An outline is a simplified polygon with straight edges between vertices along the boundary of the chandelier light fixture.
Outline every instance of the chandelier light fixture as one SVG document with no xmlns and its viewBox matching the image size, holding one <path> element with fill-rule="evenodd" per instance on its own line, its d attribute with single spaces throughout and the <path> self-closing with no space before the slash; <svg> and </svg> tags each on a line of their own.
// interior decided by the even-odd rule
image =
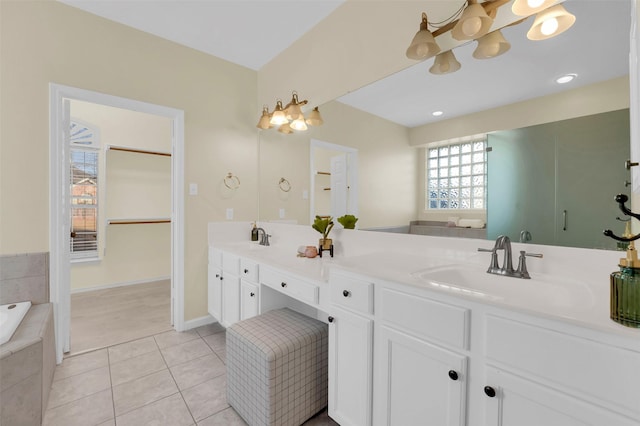
<svg viewBox="0 0 640 426">
<path fill-rule="evenodd" d="M 446 74 L 454 72 L 462 67 L 456 59 L 451 48 L 443 52 L 437 41 L 437 37 L 448 32 L 453 39 L 460 41 L 477 41 L 477 46 L 472 56 L 477 59 L 490 59 L 506 53 L 511 46 L 499 29 L 490 31 L 499 8 L 511 2 L 511 0 L 487 0 L 480 4 L 477 0 L 464 0 L 462 6 L 448 18 L 440 22 L 429 22 L 426 13 L 422 13 L 422 18 L 419 30 L 414 37 L 406 51 L 406 55 L 409 59 L 420 60 L 425 60 L 435 56 L 434 64 L 430 67 L 429 71 L 434 74 Z M 570 14 L 558 0 L 514 0 L 511 9 L 512 14 L 524 17 L 510 25 L 520 24 L 530 16 L 536 15 L 531 28 L 527 34 L 527 38 L 534 41 L 547 39 L 562 33 L 571 27 L 576 19 L 574 15 Z"/>
<path fill-rule="evenodd" d="M 256 126 L 260 129 L 266 130 L 277 126 L 280 133 L 286 134 L 290 134 L 296 131 L 306 131 L 309 126 L 319 126 L 323 124 L 323 120 L 317 106 L 305 117 L 301 107 L 309 103 L 307 100 L 299 100 L 297 92 L 293 91 L 291 100 L 285 107 L 279 98 L 271 114 L 267 105 L 263 106 L 262 113 Z"/>
</svg>

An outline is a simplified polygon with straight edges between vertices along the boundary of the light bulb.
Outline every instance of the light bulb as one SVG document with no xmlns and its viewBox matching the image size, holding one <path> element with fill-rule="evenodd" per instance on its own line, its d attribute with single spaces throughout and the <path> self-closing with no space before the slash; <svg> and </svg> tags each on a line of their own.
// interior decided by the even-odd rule
<svg viewBox="0 0 640 426">
<path fill-rule="evenodd" d="M 307 130 L 307 126 L 306 124 L 303 116 L 300 116 L 300 117 L 291 122 L 290 127 L 295 130 L 299 131 L 303 131 Z"/>
<path fill-rule="evenodd" d="M 548 19 L 543 22 L 540 28 L 541 33 L 546 36 L 553 34 L 557 31 L 559 24 L 558 25 L 558 20 L 554 17 L 549 19 Z"/>
<path fill-rule="evenodd" d="M 545 0 L 528 0 L 527 3 L 530 8 L 535 9 L 541 6 L 544 1 Z"/>
<path fill-rule="evenodd" d="M 462 31 L 466 36 L 471 37 L 475 35 L 481 29 L 482 25 L 482 20 L 478 17 L 473 17 L 465 20 L 462 24 Z"/>
</svg>

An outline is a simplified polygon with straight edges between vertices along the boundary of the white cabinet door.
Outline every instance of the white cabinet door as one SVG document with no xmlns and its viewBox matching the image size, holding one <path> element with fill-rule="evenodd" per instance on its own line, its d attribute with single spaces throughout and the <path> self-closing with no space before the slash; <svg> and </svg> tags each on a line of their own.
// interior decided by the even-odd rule
<svg viewBox="0 0 640 426">
<path fill-rule="evenodd" d="M 226 327 L 228 327 L 240 320 L 240 278 L 234 275 L 225 273 L 222 278 L 222 297 L 223 301 L 222 318 L 221 324 Z"/>
<path fill-rule="evenodd" d="M 465 424 L 467 365 L 467 357 L 436 346 L 383 325 L 376 332 L 376 375 L 376 386 L 374 424 L 391 426 L 402 425 L 419 425 L 460 426 Z"/>
<path fill-rule="evenodd" d="M 485 389 L 479 389 L 471 391 L 474 395 L 483 393 L 485 401 L 485 424 L 493 426 L 507 426 L 511 425 L 526 426 L 565 426 L 608 425 L 625 426 L 638 425 L 638 422 L 572 397 L 569 395 L 511 374 L 496 368 L 488 367 L 487 372 Z"/>
<path fill-rule="evenodd" d="M 210 264 L 208 266 L 208 313 L 220 322 L 222 319 L 222 287 L 221 283 L 222 273 L 220 269 L 214 265 Z"/>
<path fill-rule="evenodd" d="M 372 355 L 373 321 L 332 306 L 332 315 L 329 320 L 329 415 L 342 426 L 366 426 L 371 424 L 372 376 Z"/>
<path fill-rule="evenodd" d="M 241 282 L 240 309 L 240 319 L 243 320 L 255 316 L 259 314 L 259 289 L 258 285 L 252 284 L 248 282 L 243 279 Z"/>
</svg>

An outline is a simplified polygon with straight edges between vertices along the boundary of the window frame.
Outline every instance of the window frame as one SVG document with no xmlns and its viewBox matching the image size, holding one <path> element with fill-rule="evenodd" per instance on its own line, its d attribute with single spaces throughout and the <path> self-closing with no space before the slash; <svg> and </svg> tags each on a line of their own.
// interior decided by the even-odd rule
<svg viewBox="0 0 640 426">
<path fill-rule="evenodd" d="M 487 171 L 488 167 L 487 148 L 487 135 L 483 134 L 429 144 L 424 148 L 424 193 L 423 211 L 426 213 L 445 212 L 486 212 L 487 194 Z M 482 184 L 474 184 L 474 177 L 482 176 Z M 462 155 L 469 155 L 470 162 L 463 164 Z M 482 165 L 482 173 L 474 172 L 474 166 Z M 475 160 L 473 155 L 482 153 L 482 161 Z M 470 145 L 470 152 L 463 152 L 463 145 Z M 432 174 L 434 160 L 437 164 L 436 175 Z M 463 200 L 469 200 L 469 207 L 462 207 Z M 482 149 L 474 149 L 475 143 L 482 143 Z M 481 207 L 476 207 L 475 201 L 481 197 Z M 452 157 L 451 152 L 451 147 L 458 147 L 457 151 Z M 462 178 L 468 178 L 469 185 L 463 185 Z M 469 190 L 469 197 L 463 197 L 463 190 Z M 451 185 L 451 179 L 457 179 L 458 183 L 454 186 Z M 440 180 L 447 180 L 447 187 L 442 186 Z M 462 169 L 468 165 L 469 173 L 463 173 Z M 431 181 L 436 181 L 435 187 L 429 185 Z M 476 195 L 478 189 L 482 189 L 480 196 Z M 452 207 L 452 201 L 457 201 L 456 207 Z M 453 157 L 457 158 L 455 162 L 448 161 Z M 457 168 L 457 174 L 449 172 Z M 438 195 L 432 198 L 434 189 Z M 442 207 L 442 201 L 446 201 L 446 207 Z M 452 190 L 456 193 L 455 197 L 451 196 Z M 447 155 L 440 155 L 445 149 Z M 430 156 L 436 150 L 437 156 Z M 446 194 L 444 198 L 442 188 Z M 432 207 L 434 201 L 436 206 Z"/>
<path fill-rule="evenodd" d="M 100 174 L 102 155 L 100 147 L 100 137 L 98 128 L 75 118 L 71 118 L 70 126 L 69 153 L 68 158 L 70 163 L 69 190 L 69 209 L 70 231 L 74 233 L 74 212 L 82 212 L 82 217 L 86 216 L 87 210 L 93 210 L 95 219 L 95 247 L 89 250 L 80 250 L 74 251 L 74 241 L 70 234 L 69 238 L 69 249 L 70 259 L 72 263 L 80 262 L 95 261 L 100 259 L 99 255 L 101 235 L 101 228 L 99 222 L 100 212 L 102 197 L 101 198 Z M 82 203 L 73 204 L 74 199 L 81 199 L 83 195 L 74 195 L 74 188 L 77 184 L 74 181 L 74 163 L 73 154 L 79 152 L 90 153 L 95 155 L 95 161 L 90 163 L 95 169 L 93 174 L 82 179 L 83 180 L 95 180 L 94 185 L 89 187 L 93 187 L 96 195 L 89 195 L 89 199 L 93 201 L 89 206 Z"/>
</svg>

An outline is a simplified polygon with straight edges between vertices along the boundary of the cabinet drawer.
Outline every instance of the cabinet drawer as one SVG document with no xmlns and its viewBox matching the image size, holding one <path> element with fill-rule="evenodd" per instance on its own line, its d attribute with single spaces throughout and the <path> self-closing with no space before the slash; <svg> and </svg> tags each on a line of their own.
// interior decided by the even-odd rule
<svg viewBox="0 0 640 426">
<path fill-rule="evenodd" d="M 599 343 L 596 338 L 589 340 L 566 333 L 487 314 L 486 320 L 487 328 L 486 350 L 488 359 L 517 370 L 519 374 L 526 373 L 537 376 L 544 383 L 564 389 L 571 389 L 589 397 L 595 402 L 622 411 L 636 415 L 640 414 L 640 405 L 637 400 L 640 393 L 640 353 L 625 349 Z"/>
<path fill-rule="evenodd" d="M 263 268 L 260 272 L 260 282 L 283 293 L 302 301 L 317 304 L 319 289 L 316 285 L 282 272 L 268 268 Z"/>
<path fill-rule="evenodd" d="M 241 257 L 240 262 L 240 272 L 242 279 L 250 282 L 257 283 L 259 282 L 259 267 L 257 263 L 247 259 Z"/>
<path fill-rule="evenodd" d="M 361 313 L 369 314 L 373 314 L 373 285 L 372 283 L 342 275 L 338 273 L 332 273 L 330 280 L 330 297 L 332 303 Z"/>
<path fill-rule="evenodd" d="M 240 257 L 234 254 L 229 253 L 225 251 L 222 255 L 222 267 L 223 271 L 238 276 L 239 272 L 240 262 Z"/>
<path fill-rule="evenodd" d="M 470 314 L 469 309 L 440 302 L 390 289 L 383 288 L 379 302 L 380 309 L 378 313 L 384 322 L 402 331 L 427 340 L 436 340 L 460 349 L 468 349 L 469 323 Z"/>
</svg>

